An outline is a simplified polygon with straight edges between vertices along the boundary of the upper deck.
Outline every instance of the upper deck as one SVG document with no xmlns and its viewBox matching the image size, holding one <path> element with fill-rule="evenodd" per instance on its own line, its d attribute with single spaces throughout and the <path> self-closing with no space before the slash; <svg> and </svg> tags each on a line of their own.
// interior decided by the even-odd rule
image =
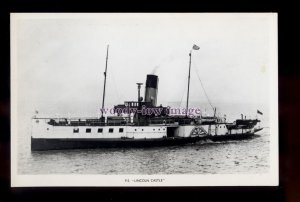
<svg viewBox="0 0 300 202">
<path fill-rule="evenodd" d="M 39 118 L 35 117 L 32 119 L 41 120 L 39 119 L 46 121 L 49 125 L 56 126 L 139 126 L 160 125 L 170 126 L 179 125 L 183 125 L 198 124 L 198 120 L 191 118 L 169 117 L 159 118 L 155 118 L 143 120 L 136 121 L 132 121 L 131 122 L 129 118 L 121 117 L 109 117 L 106 119 L 96 118 L 92 117 L 86 118 Z"/>
</svg>

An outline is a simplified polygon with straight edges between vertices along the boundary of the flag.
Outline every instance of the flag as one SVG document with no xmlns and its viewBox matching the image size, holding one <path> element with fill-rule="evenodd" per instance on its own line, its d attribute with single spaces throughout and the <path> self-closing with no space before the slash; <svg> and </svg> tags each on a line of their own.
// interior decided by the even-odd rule
<svg viewBox="0 0 300 202">
<path fill-rule="evenodd" d="M 257 113 L 261 115 L 263 115 L 263 113 L 261 111 L 257 110 Z"/>
<path fill-rule="evenodd" d="M 195 50 L 199 50 L 200 48 L 200 47 L 194 44 L 192 48 Z"/>
</svg>

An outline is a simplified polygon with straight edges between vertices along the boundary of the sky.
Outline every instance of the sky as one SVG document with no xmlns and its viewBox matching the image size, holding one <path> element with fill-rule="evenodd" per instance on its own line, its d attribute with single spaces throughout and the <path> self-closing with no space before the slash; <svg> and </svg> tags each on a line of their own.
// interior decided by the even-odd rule
<svg viewBox="0 0 300 202">
<path fill-rule="evenodd" d="M 17 81 L 18 108 L 31 110 L 36 109 L 49 112 L 62 112 L 87 111 L 91 114 L 101 106 L 107 44 L 109 44 L 106 101 L 106 105 L 120 104 L 127 100 L 137 100 L 137 82 L 145 83 L 146 75 L 153 73 L 159 76 L 158 104 L 166 105 L 172 102 L 180 102 L 185 103 L 186 99 L 189 58 L 189 53 L 195 43 L 201 49 L 192 51 L 190 98 L 191 102 L 208 103 L 199 81 L 198 74 L 212 103 L 216 105 L 223 103 L 248 103 L 256 105 L 269 104 L 271 88 L 278 88 L 271 83 L 272 72 L 277 71 L 274 43 L 277 43 L 276 36 L 276 16 L 270 13 L 236 14 L 110 14 L 52 14 L 14 14 L 12 21 L 12 57 L 16 70 L 15 77 Z M 144 95 L 144 86 L 141 93 Z"/>
</svg>

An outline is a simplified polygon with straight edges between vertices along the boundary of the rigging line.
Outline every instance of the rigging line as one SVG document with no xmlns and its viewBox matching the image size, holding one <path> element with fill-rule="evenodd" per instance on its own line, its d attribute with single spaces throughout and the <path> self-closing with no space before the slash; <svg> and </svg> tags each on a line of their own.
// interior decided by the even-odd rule
<svg viewBox="0 0 300 202">
<path fill-rule="evenodd" d="M 197 68 L 194 68 L 195 71 L 198 79 L 199 79 L 201 86 L 208 101 L 213 110 L 214 110 L 214 108 L 207 94 L 203 84 L 201 80 L 197 70 L 195 69 Z M 194 61 L 194 63 L 195 67 L 197 67 L 195 63 Z"/>
<path fill-rule="evenodd" d="M 179 107 L 181 107 L 182 101 L 185 94 L 186 88 L 187 88 L 187 84 L 185 84 L 184 90 L 182 94 L 182 96 Z"/>
</svg>

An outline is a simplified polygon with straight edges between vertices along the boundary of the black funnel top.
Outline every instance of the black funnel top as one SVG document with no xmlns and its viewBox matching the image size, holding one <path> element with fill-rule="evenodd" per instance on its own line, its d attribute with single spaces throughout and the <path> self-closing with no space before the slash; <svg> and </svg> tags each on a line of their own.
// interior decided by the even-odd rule
<svg viewBox="0 0 300 202">
<path fill-rule="evenodd" d="M 158 76 L 149 74 L 147 75 L 146 84 L 146 88 L 149 87 L 149 88 L 153 88 L 157 89 L 158 81 Z"/>
</svg>

